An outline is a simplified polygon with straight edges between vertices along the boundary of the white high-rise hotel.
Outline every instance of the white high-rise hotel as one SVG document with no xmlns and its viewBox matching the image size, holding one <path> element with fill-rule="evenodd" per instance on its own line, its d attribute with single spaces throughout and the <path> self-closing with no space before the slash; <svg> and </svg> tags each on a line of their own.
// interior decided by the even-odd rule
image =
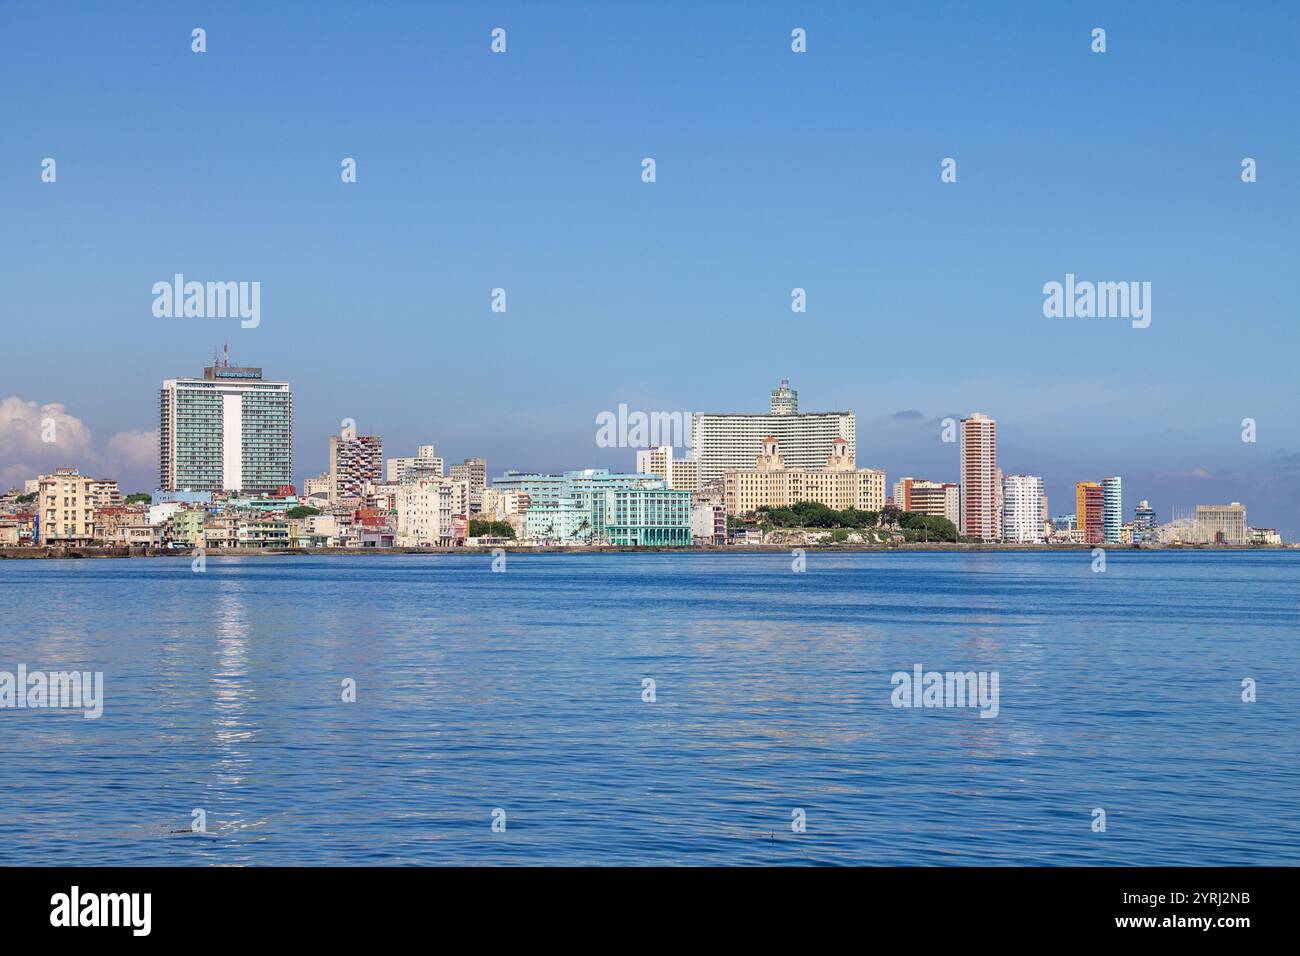
<svg viewBox="0 0 1300 956">
<path fill-rule="evenodd" d="M 165 490 L 272 492 L 282 486 L 292 485 L 292 397 L 288 383 L 264 381 L 261 368 L 232 367 L 227 363 L 205 368 L 203 378 L 180 378 L 164 380 L 160 395 L 160 489 Z"/>
<path fill-rule="evenodd" d="M 1040 476 L 1017 474 L 1004 477 L 1003 485 L 1003 536 L 1006 541 L 1014 543 L 1041 543 L 1044 537 L 1043 480 Z"/>
<path fill-rule="evenodd" d="M 960 478 L 961 524 L 959 530 L 963 535 L 984 541 L 997 542 L 1001 536 L 1001 477 L 997 466 L 996 447 L 996 421 L 976 412 L 960 421 Z"/>
<path fill-rule="evenodd" d="M 698 480 L 702 483 L 722 478 L 725 473 L 752 470 L 756 452 L 768 437 L 774 438 L 779 445 L 786 467 L 792 470 L 820 471 L 834 452 L 837 438 L 848 444 L 844 453 L 853 459 L 856 455 L 856 419 L 853 411 L 799 413 L 797 392 L 789 387 L 788 381 L 782 380 L 779 387 L 771 392 L 770 413 L 764 414 L 695 413 L 693 417 L 693 436 L 694 456 L 698 466 Z"/>
</svg>

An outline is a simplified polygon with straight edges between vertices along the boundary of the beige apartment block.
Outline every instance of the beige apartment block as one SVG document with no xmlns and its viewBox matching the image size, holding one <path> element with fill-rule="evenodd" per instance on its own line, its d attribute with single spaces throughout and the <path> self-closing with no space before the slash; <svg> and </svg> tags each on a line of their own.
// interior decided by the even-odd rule
<svg viewBox="0 0 1300 956">
<path fill-rule="evenodd" d="M 960 525 L 960 487 L 958 483 L 948 483 L 905 477 L 894 482 L 894 504 L 902 510 L 932 516 L 943 517 L 951 521 L 956 528 Z"/>
<path fill-rule="evenodd" d="M 55 543 L 89 544 L 95 536 L 93 479 L 80 474 L 78 468 L 57 469 L 53 475 L 42 475 L 38 480 L 39 543 L 43 545 Z"/>
<path fill-rule="evenodd" d="M 530 496 L 524 491 L 515 489 L 501 490 L 488 487 L 482 491 L 482 517 L 487 520 L 508 520 L 517 516 L 525 516 L 530 504 Z"/>
<path fill-rule="evenodd" d="M 442 536 L 441 502 L 443 497 L 441 480 L 425 480 L 401 486 L 395 498 L 396 523 L 395 528 L 395 544 L 400 547 L 437 546 Z"/>
<path fill-rule="evenodd" d="M 484 458 L 478 457 L 476 458 L 467 458 L 460 464 L 450 466 L 449 477 L 454 481 L 465 481 L 468 485 L 470 496 L 480 493 L 487 487 L 487 464 Z"/>
<path fill-rule="evenodd" d="M 90 479 L 89 490 L 94 508 L 114 507 L 123 505 L 123 498 L 117 481 L 109 479 Z"/>
<path fill-rule="evenodd" d="M 331 488 L 331 481 L 330 474 L 327 472 L 319 476 L 305 478 L 303 482 L 303 497 L 310 497 L 314 495 L 323 495 L 328 496 Z"/>
<path fill-rule="evenodd" d="M 699 491 L 700 485 L 700 478 L 699 463 L 692 459 L 676 459 L 672 465 L 672 473 L 668 485 L 671 490 L 688 490 L 694 493 Z"/>
<path fill-rule="evenodd" d="M 660 445 L 637 452 L 637 473 L 642 474 L 654 475 L 664 479 L 667 488 L 677 490 L 688 490 L 694 492 L 700 491 L 700 463 L 695 459 L 675 457 L 673 447 Z"/>
<path fill-rule="evenodd" d="M 444 459 L 435 453 L 435 446 L 431 444 L 418 445 L 417 455 L 390 458 L 385 461 L 385 478 L 388 483 L 403 484 L 433 478 L 444 478 L 445 466 Z M 484 462 L 484 475 L 487 469 Z"/>
<path fill-rule="evenodd" d="M 877 469 L 858 469 L 847 441 L 836 438 L 823 470 L 786 469 L 776 437 L 767 436 L 753 470 L 727 472 L 724 476 L 724 504 L 729 515 L 749 514 L 761 507 L 786 507 L 802 501 L 817 502 L 835 510 L 853 509 L 879 512 L 885 504 L 885 473 Z"/>
</svg>

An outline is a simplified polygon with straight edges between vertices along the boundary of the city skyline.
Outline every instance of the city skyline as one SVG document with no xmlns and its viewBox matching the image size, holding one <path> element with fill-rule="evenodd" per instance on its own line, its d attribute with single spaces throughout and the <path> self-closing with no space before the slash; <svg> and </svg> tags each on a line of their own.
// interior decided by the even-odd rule
<svg viewBox="0 0 1300 956">
<path fill-rule="evenodd" d="M 377 11 L 364 23 L 321 10 L 305 47 L 293 11 L 87 11 L 70 34 L 52 9 L 6 7 L 0 75 L 15 117 L 0 133 L 6 327 L 37 327 L 61 348 L 57 366 L 7 354 L 0 389 L 0 483 L 72 462 L 148 489 L 157 382 L 199 365 L 218 343 L 296 389 L 295 480 L 324 471 L 324 441 L 349 417 L 400 456 L 432 441 L 448 461 L 481 455 L 498 472 L 632 467 L 630 452 L 593 446 L 591 418 L 624 402 L 633 408 L 764 409 L 760 399 L 780 377 L 801 384 L 807 408 L 856 410 L 859 462 L 894 475 L 957 478 L 937 423 L 981 409 L 999 421 L 1002 470 L 1042 475 L 1050 501 L 1064 502 L 1085 477 L 1123 474 L 1128 500 L 1149 499 L 1162 517 L 1199 501 L 1248 501 L 1257 520 L 1300 538 L 1300 435 L 1284 366 L 1269 361 L 1299 344 L 1289 289 L 1289 224 L 1300 217 L 1284 161 L 1297 147 L 1287 69 L 1297 10 L 1271 5 L 1246 18 L 1167 16 L 1158 11 L 1019 9 L 1015 16 L 953 6 L 928 17 L 835 4 L 814 11 L 756 10 L 739 22 L 719 10 L 690 10 L 689 29 L 611 9 L 593 24 L 508 4 L 493 13 L 511 32 L 508 54 L 489 53 L 487 19 L 472 9 Z M 1151 324 L 1044 317 L 1043 285 L 1067 277 L 1151 282 Z M 180 273 L 197 281 L 260 281 L 261 321 L 156 317 L 151 287 Z M 66 408 L 69 454 L 51 456 L 23 427 L 48 403 Z M 185 41 L 197 15 L 209 33 L 208 52 L 196 57 Z M 1104 56 L 1087 48 L 1094 19 L 1110 31 Z M 808 53 L 790 55 L 791 26 L 807 29 Z M 40 181 L 42 158 L 58 159 L 58 182 Z M 339 181 L 342 158 L 356 158 L 357 182 Z M 1242 157 L 1258 160 L 1258 181 L 1241 181 Z M 490 311 L 494 288 L 509 291 L 508 312 Z M 957 159 L 956 182 L 939 180 L 944 158 Z M 645 156 L 658 161 L 655 183 L 640 180 Z M 794 288 L 806 290 L 806 313 L 790 311 Z M 1245 418 L 1257 423 L 1256 442 L 1241 441 Z M 239 129 L 240 136 L 194 135 L 196 129 Z"/>
<path fill-rule="evenodd" d="M 939 420 L 941 443 L 952 447 L 957 459 L 957 482 L 951 485 L 961 498 L 960 521 L 954 523 L 962 534 L 990 541 L 1025 541 L 1020 531 L 1008 533 L 1002 523 L 1010 513 L 1003 499 L 1008 483 L 1018 485 L 1020 479 L 1032 478 L 1044 507 L 1049 499 L 1042 476 L 1007 470 L 998 457 L 997 420 L 976 411 L 957 419 Z M 218 397 L 212 411 L 203 405 L 189 420 L 205 435 L 214 428 L 209 440 L 199 440 L 198 446 L 212 445 L 214 474 L 240 474 L 239 458 L 249 456 L 249 434 L 223 438 L 221 425 L 241 427 L 239 404 L 245 388 L 267 387 L 284 396 L 285 420 L 274 419 L 273 427 L 284 439 L 293 434 L 293 403 L 291 382 L 264 380 L 262 368 L 230 365 L 228 350 L 214 352 L 213 365 L 203 369 L 203 377 L 176 377 L 163 381 L 160 434 L 169 434 L 168 420 L 177 421 L 177 384 L 228 390 L 229 394 Z M 329 436 L 325 471 L 310 471 L 291 481 L 303 497 L 309 496 L 308 483 L 323 481 L 332 502 L 342 493 L 337 491 L 345 469 L 354 494 L 360 493 L 365 482 L 393 481 L 391 473 L 425 459 L 436 468 L 429 474 L 444 475 L 444 457 L 434 455 L 435 445 L 420 444 L 417 457 L 384 454 L 382 433 L 360 436 L 354 421 L 344 419 L 338 432 Z M 728 423 L 734 432 L 747 433 L 770 422 L 783 425 L 800 416 L 809 421 L 813 436 L 830 427 L 833 432 L 839 421 L 855 422 L 853 409 L 833 412 L 799 411 L 798 394 L 788 379 L 783 379 L 770 392 L 770 411 L 762 413 L 694 413 L 686 431 L 699 439 L 702 422 L 711 422 L 715 429 L 712 447 L 726 459 L 734 454 L 735 436 L 720 430 Z M 1040 523 L 1075 516 L 1081 529 L 1091 527 L 1091 500 L 1087 512 L 1080 509 L 1085 487 L 1096 490 L 1096 527 L 1089 530 L 1084 540 L 1098 544 L 1119 544 L 1120 525 L 1131 515 L 1136 522 L 1148 504 L 1146 497 L 1125 507 L 1119 490 L 1122 477 L 1112 475 L 1099 482 L 1084 478 L 1073 483 L 1075 511 L 1038 507 Z M 645 444 L 620 446 L 617 451 L 635 456 L 635 468 L 613 468 L 615 475 L 648 471 L 650 462 L 661 461 L 666 448 L 683 452 L 675 460 L 670 452 L 667 460 L 691 468 L 691 487 L 697 487 L 703 478 L 695 447 Z M 592 466 L 578 463 L 550 469 L 500 468 L 495 480 L 483 456 L 466 457 L 462 463 L 453 465 L 450 479 L 468 478 L 472 470 L 475 487 L 506 481 L 513 475 L 568 475 Z M 165 481 L 142 485 L 136 490 L 170 492 L 223 490 L 233 493 L 268 493 L 285 485 L 274 481 L 251 488 L 196 484 L 183 486 Z M 884 470 L 866 466 L 865 471 L 879 472 L 880 500 L 902 508 L 902 504 L 886 497 L 885 487 L 906 488 L 909 495 L 914 482 L 931 485 L 930 478 L 916 479 L 905 474 L 893 481 Z M 155 442 L 155 473 L 176 475 L 174 438 L 171 446 Z M 254 420 L 253 459 L 266 461 L 274 443 L 267 445 L 265 423 Z M 778 454 L 776 437 L 767 434 L 758 444 L 760 473 L 765 455 Z M 827 446 L 828 453 L 845 453 L 852 468 L 853 446 L 840 436 Z M 967 502 L 966 477 L 975 478 L 983 490 Z M 1170 521 L 1191 510 L 1191 504 L 1170 504 Z M 1252 526 L 1281 531 L 1283 539 L 1292 539 L 1288 531 L 1256 520 Z M 811 471 L 836 470 L 829 459 L 813 466 Z M 38 470 L 41 475 L 82 465 L 64 463 L 56 468 Z M 938 514 L 948 510 L 931 502 L 923 511 Z M 94 478 L 123 483 L 116 475 L 98 474 Z M 17 489 L 36 475 L 27 475 L 12 484 Z M 735 468 L 750 472 L 749 466 L 726 466 L 730 476 Z M 365 459 L 364 465 L 350 463 L 357 454 Z M 971 466 L 966 465 L 967 453 L 975 449 Z M 254 415 L 263 415 L 260 404 L 254 407 Z M 790 468 L 777 458 L 777 468 Z M 41 422 L 47 427 L 52 420 L 46 416 Z M 1226 506 L 1197 504 L 1196 508 Z M 1025 520 L 1022 513 L 1012 520 Z"/>
</svg>

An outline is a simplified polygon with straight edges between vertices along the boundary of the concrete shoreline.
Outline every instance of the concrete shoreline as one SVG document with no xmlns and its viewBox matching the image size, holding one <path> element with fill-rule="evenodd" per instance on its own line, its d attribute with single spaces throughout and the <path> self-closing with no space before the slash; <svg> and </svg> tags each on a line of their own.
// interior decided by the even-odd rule
<svg viewBox="0 0 1300 956">
<path fill-rule="evenodd" d="M 1277 551 L 1298 550 L 1287 546 L 1262 545 L 1037 545 L 915 542 L 882 545 L 838 544 L 776 545 L 704 545 L 681 547 L 588 546 L 510 546 L 438 548 L 392 548 L 250 549 L 228 548 L 207 550 L 206 557 L 303 556 L 332 557 L 442 555 L 491 556 L 498 547 L 510 554 L 607 554 L 611 553 L 744 554 L 762 553 L 787 554 L 794 550 L 839 553 L 948 552 L 964 553 L 997 552 L 1044 554 L 1063 552 L 1090 552 L 1096 546 L 1108 551 L 1157 552 L 1200 552 Z M 192 559 L 193 549 L 98 547 L 53 548 L 47 547 L 0 548 L 0 560 L 19 559 L 61 560 L 123 558 L 159 558 Z"/>
</svg>

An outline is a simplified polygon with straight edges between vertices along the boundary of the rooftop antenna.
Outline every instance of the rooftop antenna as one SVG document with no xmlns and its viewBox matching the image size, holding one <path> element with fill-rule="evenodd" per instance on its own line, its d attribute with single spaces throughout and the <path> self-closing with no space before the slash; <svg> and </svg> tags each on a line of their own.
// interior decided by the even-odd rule
<svg viewBox="0 0 1300 956">
<path fill-rule="evenodd" d="M 223 344 L 224 361 L 223 366 L 227 368 L 229 367 L 228 354 L 228 341 Z"/>
</svg>

